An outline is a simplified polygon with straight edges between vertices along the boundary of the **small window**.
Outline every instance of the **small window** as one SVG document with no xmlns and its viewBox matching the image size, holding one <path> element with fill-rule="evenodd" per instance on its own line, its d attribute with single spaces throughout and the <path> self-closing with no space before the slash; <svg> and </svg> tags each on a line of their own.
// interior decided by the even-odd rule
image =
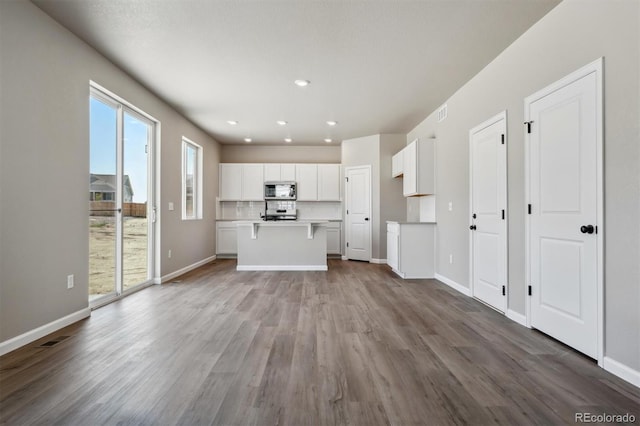
<svg viewBox="0 0 640 426">
<path fill-rule="evenodd" d="M 202 147 L 186 138 L 183 137 L 182 144 L 182 220 L 198 219 L 202 219 Z"/>
</svg>

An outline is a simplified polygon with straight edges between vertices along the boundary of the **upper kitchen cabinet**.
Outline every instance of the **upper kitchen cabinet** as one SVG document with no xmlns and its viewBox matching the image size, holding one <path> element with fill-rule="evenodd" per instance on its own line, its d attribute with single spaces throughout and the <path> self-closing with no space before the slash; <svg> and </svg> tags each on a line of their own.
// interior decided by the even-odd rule
<svg viewBox="0 0 640 426">
<path fill-rule="evenodd" d="M 243 164 L 230 164 L 226 163 L 219 165 L 219 198 L 222 200 L 237 201 L 242 200 L 242 186 Z"/>
<path fill-rule="evenodd" d="M 242 200 L 247 201 L 262 201 L 264 198 L 264 173 L 263 164 L 243 164 L 242 183 Z"/>
<path fill-rule="evenodd" d="M 403 155 L 403 193 L 404 197 L 413 196 L 430 195 L 435 193 L 435 139 L 416 139 L 404 148 L 401 152 Z"/>
<path fill-rule="evenodd" d="M 317 174 L 318 176 L 318 194 L 317 201 L 341 201 L 341 193 L 340 164 L 318 164 Z"/>
<path fill-rule="evenodd" d="M 404 152 L 402 151 L 401 151 L 397 153 L 392 157 L 392 177 L 398 177 L 403 175 Z"/>
<path fill-rule="evenodd" d="M 317 201 L 318 197 L 318 164 L 297 164 L 295 168 L 297 187 L 297 201 Z"/>
<path fill-rule="evenodd" d="M 295 164 L 264 164 L 264 181 L 296 181 Z"/>
<path fill-rule="evenodd" d="M 219 166 L 219 199 L 223 201 L 263 201 L 264 177 L 263 164 L 247 164 L 221 163 Z"/>
</svg>

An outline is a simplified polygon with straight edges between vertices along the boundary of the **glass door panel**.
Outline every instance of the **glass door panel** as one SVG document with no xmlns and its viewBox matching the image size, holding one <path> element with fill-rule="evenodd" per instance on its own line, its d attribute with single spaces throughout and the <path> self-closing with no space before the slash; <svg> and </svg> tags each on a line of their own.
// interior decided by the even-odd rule
<svg viewBox="0 0 640 426">
<path fill-rule="evenodd" d="M 150 190 L 149 185 L 148 173 L 149 167 L 148 154 L 151 143 L 151 136 L 152 124 L 133 113 L 124 112 L 123 174 L 122 189 L 123 205 L 122 225 L 123 235 L 123 251 L 122 258 L 123 272 L 122 279 L 124 292 L 137 285 L 145 283 L 150 279 L 149 257 L 150 247 L 150 227 L 148 203 Z"/>
<path fill-rule="evenodd" d="M 117 106 L 108 104 L 92 97 L 90 101 L 90 164 L 89 201 L 90 205 L 89 230 L 89 301 L 109 295 L 115 295 L 117 282 L 116 276 L 117 248 L 117 222 L 118 218 L 117 203 Z"/>
</svg>

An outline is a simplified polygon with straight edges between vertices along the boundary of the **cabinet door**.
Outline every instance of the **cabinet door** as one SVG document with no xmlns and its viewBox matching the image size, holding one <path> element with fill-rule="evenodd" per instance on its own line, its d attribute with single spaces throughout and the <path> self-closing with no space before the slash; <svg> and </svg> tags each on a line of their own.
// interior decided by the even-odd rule
<svg viewBox="0 0 640 426">
<path fill-rule="evenodd" d="M 400 235 L 400 228 L 399 224 L 395 223 L 387 223 L 387 264 L 393 268 L 393 269 L 398 270 L 399 264 L 399 251 L 400 243 L 399 239 Z"/>
<path fill-rule="evenodd" d="M 296 164 L 296 171 L 297 191 L 298 193 L 297 200 L 302 201 L 317 201 L 318 197 L 318 169 L 317 164 Z"/>
<path fill-rule="evenodd" d="M 340 227 L 327 227 L 327 254 L 341 254 L 341 231 Z"/>
<path fill-rule="evenodd" d="M 403 149 L 403 195 L 406 196 L 416 195 L 417 191 L 417 141 L 414 141 Z"/>
<path fill-rule="evenodd" d="M 234 201 L 242 199 L 242 164 L 219 164 L 219 198 L 222 200 L 229 200 Z"/>
<path fill-rule="evenodd" d="M 237 227 L 234 225 L 223 223 L 217 223 L 216 244 L 216 254 L 237 254 Z"/>
<path fill-rule="evenodd" d="M 403 175 L 403 158 L 404 154 L 403 151 L 401 151 L 397 153 L 392 157 L 392 177 L 398 177 Z"/>
<path fill-rule="evenodd" d="M 318 201 L 338 201 L 341 199 L 340 194 L 340 164 L 318 164 Z"/>
<path fill-rule="evenodd" d="M 281 164 L 264 164 L 264 182 L 273 181 L 278 181 L 282 180 L 281 177 Z"/>
<path fill-rule="evenodd" d="M 264 198 L 264 193 L 263 164 L 243 164 L 242 187 L 242 200 L 251 201 L 262 201 Z"/>
<path fill-rule="evenodd" d="M 296 181 L 296 168 L 295 164 L 281 164 L 280 167 L 280 179 L 283 181 Z"/>
</svg>

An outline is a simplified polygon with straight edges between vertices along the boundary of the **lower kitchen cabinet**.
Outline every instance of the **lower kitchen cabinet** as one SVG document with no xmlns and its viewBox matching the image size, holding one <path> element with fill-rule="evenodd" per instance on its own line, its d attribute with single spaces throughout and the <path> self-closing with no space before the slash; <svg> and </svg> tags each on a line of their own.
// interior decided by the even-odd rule
<svg viewBox="0 0 640 426">
<path fill-rule="evenodd" d="M 393 222 L 389 221 L 387 224 L 387 263 L 397 275 L 403 278 L 433 278 L 435 273 L 435 223 L 415 222 Z"/>
<path fill-rule="evenodd" d="M 341 222 L 329 222 L 327 225 L 327 254 L 342 254 L 341 247 Z"/>
<path fill-rule="evenodd" d="M 216 255 L 237 255 L 237 225 L 231 222 L 217 222 L 216 227 Z"/>
</svg>

